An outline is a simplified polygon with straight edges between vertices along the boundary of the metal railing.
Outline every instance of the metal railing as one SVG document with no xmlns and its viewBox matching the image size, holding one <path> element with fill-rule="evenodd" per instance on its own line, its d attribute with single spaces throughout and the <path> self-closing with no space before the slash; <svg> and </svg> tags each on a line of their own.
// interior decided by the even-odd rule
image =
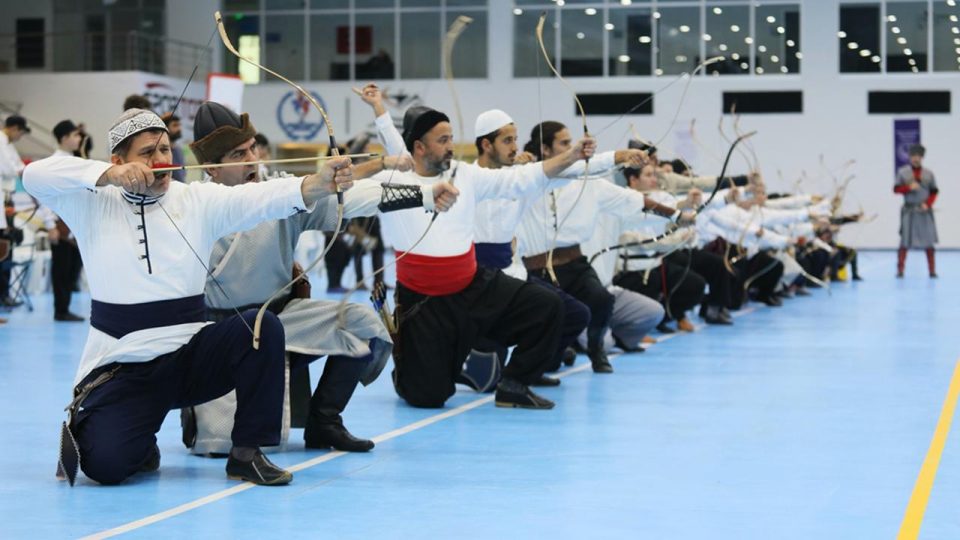
<svg viewBox="0 0 960 540">
<path fill-rule="evenodd" d="M 142 71 L 176 77 L 187 77 L 196 65 L 200 65 L 199 71 L 208 72 L 211 65 L 211 56 L 208 48 L 197 44 L 134 31 L 120 33 L 86 32 L 0 34 L 0 72 L 51 71 Z"/>
</svg>

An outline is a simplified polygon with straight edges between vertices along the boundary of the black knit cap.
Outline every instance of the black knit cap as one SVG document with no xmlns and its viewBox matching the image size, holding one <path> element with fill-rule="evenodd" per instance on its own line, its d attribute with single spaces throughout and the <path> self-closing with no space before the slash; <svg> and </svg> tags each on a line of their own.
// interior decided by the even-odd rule
<svg viewBox="0 0 960 540">
<path fill-rule="evenodd" d="M 908 150 L 908 155 L 911 156 L 917 155 L 921 157 L 925 157 L 925 147 L 919 144 L 912 144 Z"/>
<path fill-rule="evenodd" d="M 450 122 L 448 116 L 443 113 L 428 107 L 422 106 L 415 106 L 407 109 L 403 121 L 403 138 L 408 151 L 412 153 L 415 140 L 419 140 L 436 125 L 442 122 Z"/>
<path fill-rule="evenodd" d="M 54 136 L 58 143 L 65 137 L 74 131 L 77 131 L 79 128 L 70 120 L 63 120 L 55 125 L 52 132 Z"/>
<path fill-rule="evenodd" d="M 200 163 L 210 163 L 219 161 L 230 150 L 254 137 L 257 132 L 250 122 L 248 114 L 238 115 L 233 111 L 218 103 L 209 101 L 202 104 L 198 109 L 194 119 L 194 142 L 190 146 Z"/>
</svg>

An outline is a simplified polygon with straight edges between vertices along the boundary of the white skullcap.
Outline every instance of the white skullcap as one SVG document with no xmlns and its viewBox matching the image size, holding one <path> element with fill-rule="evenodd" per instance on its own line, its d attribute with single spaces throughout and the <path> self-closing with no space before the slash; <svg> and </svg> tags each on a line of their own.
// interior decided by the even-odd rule
<svg viewBox="0 0 960 540">
<path fill-rule="evenodd" d="M 482 113 L 477 117 L 475 125 L 475 138 L 479 138 L 494 132 L 503 127 L 514 122 L 512 118 L 503 111 L 498 109 L 492 109 Z"/>
<path fill-rule="evenodd" d="M 108 147 L 110 154 L 124 140 L 136 134 L 149 129 L 159 129 L 165 131 L 169 130 L 161 118 L 153 112 L 141 109 L 132 108 L 125 111 L 115 122 L 108 132 Z"/>
</svg>

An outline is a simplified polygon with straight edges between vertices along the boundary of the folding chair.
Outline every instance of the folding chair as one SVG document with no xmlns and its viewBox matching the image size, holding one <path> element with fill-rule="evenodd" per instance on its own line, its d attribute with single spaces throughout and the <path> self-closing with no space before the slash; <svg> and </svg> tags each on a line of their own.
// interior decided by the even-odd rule
<svg viewBox="0 0 960 540">
<path fill-rule="evenodd" d="M 14 301 L 22 302 L 29 312 L 34 312 L 34 307 L 30 296 L 29 285 L 29 279 L 34 257 L 35 244 L 27 244 L 14 248 L 13 261 L 11 271 L 11 281 L 10 285 L 11 297 Z"/>
</svg>

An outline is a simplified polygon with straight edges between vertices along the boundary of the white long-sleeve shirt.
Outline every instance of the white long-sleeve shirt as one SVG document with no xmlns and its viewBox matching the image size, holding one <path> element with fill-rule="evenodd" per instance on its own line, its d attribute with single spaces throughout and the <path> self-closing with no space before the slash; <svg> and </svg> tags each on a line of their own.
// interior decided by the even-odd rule
<svg viewBox="0 0 960 540">
<path fill-rule="evenodd" d="M 9 138 L 6 133 L 0 130 L 0 181 L 5 191 L 13 191 L 14 183 L 17 177 L 21 176 L 22 172 L 24 168 L 24 164 L 16 148 Z"/>
<path fill-rule="evenodd" d="M 591 237 L 597 225 L 598 216 L 602 213 L 619 217 L 629 224 L 633 220 L 644 219 L 644 194 L 616 185 L 610 180 L 592 180 L 581 184 L 574 184 L 547 192 L 529 204 L 518 231 L 518 249 L 523 256 L 531 256 L 547 252 L 552 248 L 573 246 L 587 242 Z"/>
<path fill-rule="evenodd" d="M 72 157 L 51 157 L 30 164 L 24 171 L 24 185 L 28 192 L 57 213 L 75 234 L 85 264 L 92 300 L 117 304 L 135 304 L 184 298 L 204 294 L 206 271 L 175 228 L 173 221 L 199 256 L 207 260 L 216 241 L 227 234 L 250 228 L 263 221 L 284 218 L 307 209 L 301 194 L 302 178 L 281 179 L 232 187 L 209 183 L 184 184 L 174 181 L 159 203 L 142 207 L 145 230 L 141 230 L 140 206 L 127 202 L 121 189 L 114 186 L 97 187 L 96 182 L 112 164 Z M 77 383 L 94 368 L 114 362 L 146 362 L 185 345 L 207 322 L 196 322 L 134 331 L 118 339 L 91 327 L 76 378 Z M 149 247 L 149 258 L 143 258 L 145 247 Z"/>
</svg>

